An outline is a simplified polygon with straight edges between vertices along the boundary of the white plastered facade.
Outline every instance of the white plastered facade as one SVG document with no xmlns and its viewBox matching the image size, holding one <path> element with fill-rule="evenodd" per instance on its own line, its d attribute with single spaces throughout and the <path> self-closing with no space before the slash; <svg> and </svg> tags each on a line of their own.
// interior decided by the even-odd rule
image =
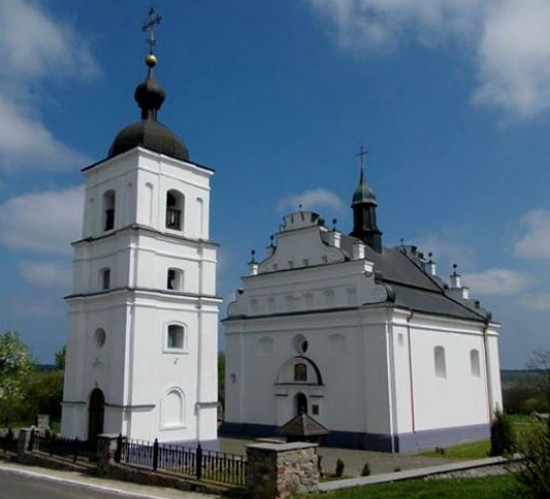
<svg viewBox="0 0 550 499">
<path fill-rule="evenodd" d="M 300 398 L 307 400 L 307 412 L 330 431 L 327 442 L 336 445 L 392 451 L 414 450 L 434 445 L 477 438 L 485 434 L 495 410 L 502 407 L 499 369 L 497 325 L 489 321 L 470 320 L 416 311 L 391 302 L 388 287 L 375 280 L 377 267 L 362 255 L 361 242 L 356 244 L 351 255 L 340 248 L 340 235 L 320 225 L 315 214 L 299 212 L 285 217 L 283 229 L 277 234 L 277 246 L 263 263 L 250 263 L 250 274 L 242 279 L 243 284 L 224 321 L 226 344 L 226 392 L 225 431 L 229 434 L 257 436 L 269 434 L 297 414 Z M 437 372 L 435 350 L 443 351 L 444 372 Z M 295 374 L 297 364 L 306 364 L 307 377 Z"/>
<path fill-rule="evenodd" d="M 92 392 L 100 390 L 104 401 L 100 431 L 124 435 L 132 439 L 168 441 L 214 440 L 217 436 L 217 337 L 219 300 L 216 296 L 215 282 L 217 246 L 209 240 L 209 206 L 211 170 L 139 147 L 85 169 L 85 207 L 82 239 L 74 243 L 74 272 L 72 293 L 67 297 L 69 318 L 63 408 L 61 433 L 66 437 L 90 438 L 90 408 Z M 168 192 L 177 199 L 178 218 L 167 224 Z M 112 209 L 110 222 L 106 222 L 106 208 Z"/>
</svg>

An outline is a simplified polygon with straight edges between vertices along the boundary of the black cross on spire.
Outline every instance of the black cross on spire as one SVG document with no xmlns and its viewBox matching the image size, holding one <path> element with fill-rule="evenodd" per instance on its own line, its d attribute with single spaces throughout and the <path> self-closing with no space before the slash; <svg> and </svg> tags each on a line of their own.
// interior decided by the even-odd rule
<svg viewBox="0 0 550 499">
<path fill-rule="evenodd" d="M 143 23 L 142 30 L 147 33 L 147 37 L 146 42 L 149 46 L 149 50 L 152 55 L 153 52 L 153 48 L 156 42 L 154 31 L 154 27 L 156 24 L 160 24 L 162 17 L 152 6 L 148 13 L 148 17 Z"/>
<path fill-rule="evenodd" d="M 360 158 L 360 163 L 361 169 L 363 169 L 366 156 L 368 155 L 369 151 L 362 146 L 361 145 L 359 152 L 355 156 Z"/>
</svg>

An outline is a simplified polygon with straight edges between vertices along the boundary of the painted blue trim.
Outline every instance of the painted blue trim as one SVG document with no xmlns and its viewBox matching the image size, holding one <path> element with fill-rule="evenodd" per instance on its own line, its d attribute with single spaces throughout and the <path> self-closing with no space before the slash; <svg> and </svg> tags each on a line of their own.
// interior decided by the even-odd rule
<svg viewBox="0 0 550 499">
<path fill-rule="evenodd" d="M 393 436 L 393 451 L 398 452 L 410 452 L 430 448 L 484 439 L 490 436 L 490 424 L 475 425 L 419 431 L 414 433 L 404 433 Z M 323 446 L 387 452 L 392 452 L 392 437 L 387 434 L 380 434 L 356 432 L 338 431 L 331 430 L 329 434 L 322 437 L 319 443 Z M 279 436 L 276 432 L 277 427 L 273 425 L 225 422 L 219 429 L 220 436 L 227 437 L 257 438 Z"/>
</svg>

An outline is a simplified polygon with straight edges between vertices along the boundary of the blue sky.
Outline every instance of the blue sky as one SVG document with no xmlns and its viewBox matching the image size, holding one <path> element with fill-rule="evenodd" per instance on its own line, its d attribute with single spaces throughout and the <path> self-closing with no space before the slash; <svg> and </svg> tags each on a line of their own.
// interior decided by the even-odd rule
<svg viewBox="0 0 550 499">
<path fill-rule="evenodd" d="M 328 219 L 337 218 L 340 231 L 351 229 L 350 198 L 358 179 L 357 151 L 362 144 L 368 148 L 367 177 L 379 200 L 378 218 L 386 246 L 403 240 L 435 255 L 440 275 L 448 275 L 456 262 L 472 292 L 501 324 L 501 363 L 506 368 L 522 368 L 534 349 L 550 349 L 550 140 L 550 4 L 545 0 L 287 0 L 260 2 L 254 0 L 189 2 L 158 0 L 155 5 L 164 17 L 157 31 L 159 64 L 155 74 L 169 95 L 158 118 L 186 141 L 192 160 L 217 169 L 212 185 L 211 236 L 220 243 L 218 291 L 226 300 L 235 292 L 252 248 L 261 253 L 285 214 L 301 203 Z M 3 0 L 0 5 L 0 263 L 0 330 L 17 329 L 40 361 L 49 362 L 65 341 L 66 311 L 62 297 L 71 289 L 71 241 L 78 239 L 81 228 L 82 167 L 103 158 L 118 129 L 139 118 L 132 91 L 145 75 L 143 57 L 147 49 L 140 27 L 150 5 L 148 1 L 76 2 L 69 0 Z"/>
</svg>

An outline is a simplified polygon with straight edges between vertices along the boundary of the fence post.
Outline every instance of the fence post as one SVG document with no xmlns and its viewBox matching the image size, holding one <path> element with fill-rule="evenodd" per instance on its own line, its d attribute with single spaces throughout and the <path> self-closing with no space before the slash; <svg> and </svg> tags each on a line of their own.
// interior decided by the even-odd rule
<svg viewBox="0 0 550 499">
<path fill-rule="evenodd" d="M 55 443 L 54 441 L 54 437 L 53 432 L 50 436 L 50 440 L 49 451 L 50 456 L 53 456 L 54 452 L 54 447 Z"/>
<path fill-rule="evenodd" d="M 76 437 L 73 443 L 73 462 L 75 462 L 76 463 L 78 455 L 79 445 L 79 439 L 80 438 Z"/>
<path fill-rule="evenodd" d="M 202 448 L 199 441 L 196 453 L 196 464 L 195 462 L 196 468 L 196 476 L 197 480 L 201 480 L 202 476 L 202 461 L 203 453 Z"/>
<path fill-rule="evenodd" d="M 159 447 L 158 440 L 156 437 L 154 442 L 153 449 L 153 470 L 156 471 L 157 471 L 158 467 L 158 461 Z"/>
<path fill-rule="evenodd" d="M 116 463 L 120 463 L 121 462 L 122 452 L 123 439 L 121 434 L 120 432 L 117 438 L 117 444 L 114 459 Z"/>
<path fill-rule="evenodd" d="M 30 432 L 30 437 L 28 442 L 27 451 L 31 452 L 34 451 L 35 437 L 35 430 L 33 427 Z"/>
</svg>

